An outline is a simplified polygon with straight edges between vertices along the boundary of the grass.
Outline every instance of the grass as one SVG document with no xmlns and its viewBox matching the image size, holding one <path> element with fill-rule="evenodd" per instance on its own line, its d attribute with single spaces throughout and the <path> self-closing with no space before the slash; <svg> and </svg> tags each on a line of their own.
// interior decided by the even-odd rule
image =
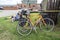
<svg viewBox="0 0 60 40">
<path fill-rule="evenodd" d="M 18 33 L 16 29 L 17 25 L 17 22 L 12 23 L 10 19 L 5 17 L 6 18 L 0 18 L 0 40 L 60 40 L 60 27 L 58 31 L 58 27 L 55 27 L 54 31 L 46 33 L 41 31 L 41 30 L 38 29 L 36 34 L 33 30 L 32 33 L 28 36 L 24 37 L 19 34 Z M 32 16 L 31 16 L 32 20 L 34 17 L 32 17 L 34 15 L 38 15 L 36 14 L 32 14 Z"/>
</svg>

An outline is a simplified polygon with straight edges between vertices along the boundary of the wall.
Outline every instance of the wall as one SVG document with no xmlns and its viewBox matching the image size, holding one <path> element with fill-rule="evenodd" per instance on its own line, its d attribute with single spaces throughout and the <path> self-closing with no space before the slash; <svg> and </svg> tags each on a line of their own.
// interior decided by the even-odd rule
<svg viewBox="0 0 60 40">
<path fill-rule="evenodd" d="M 3 9 L 6 10 L 17 10 L 18 9 L 17 6 L 18 5 L 14 6 L 4 6 Z"/>
</svg>

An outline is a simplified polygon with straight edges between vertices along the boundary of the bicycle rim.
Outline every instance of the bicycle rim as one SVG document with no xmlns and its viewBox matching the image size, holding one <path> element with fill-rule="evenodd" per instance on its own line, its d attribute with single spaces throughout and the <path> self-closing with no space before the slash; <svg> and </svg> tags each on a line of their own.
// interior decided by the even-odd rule
<svg viewBox="0 0 60 40">
<path fill-rule="evenodd" d="M 26 24 L 24 25 L 20 25 L 21 21 L 19 24 L 18 22 L 17 30 L 20 35 L 25 36 L 29 35 L 30 34 L 32 30 L 32 26 L 30 22 L 26 21 Z"/>
<path fill-rule="evenodd" d="M 40 25 L 40 29 L 45 32 L 49 32 L 53 30 L 54 28 L 54 21 L 52 19 L 48 18 L 44 18 L 44 20 L 46 24 L 45 26 L 44 24 L 41 20 Z"/>
</svg>

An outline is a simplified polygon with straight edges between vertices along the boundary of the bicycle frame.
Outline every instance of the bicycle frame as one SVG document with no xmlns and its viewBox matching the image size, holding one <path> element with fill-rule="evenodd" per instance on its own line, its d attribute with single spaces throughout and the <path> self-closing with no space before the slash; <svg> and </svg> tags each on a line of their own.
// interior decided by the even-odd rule
<svg viewBox="0 0 60 40">
<path fill-rule="evenodd" d="M 33 27 L 38 24 L 39 20 L 43 20 L 42 21 L 45 26 L 46 24 L 43 17 L 41 16 L 43 15 L 38 15 L 39 17 L 35 22 L 34 24 L 31 19 L 29 18 L 31 17 L 28 17 L 30 22 L 31 22 L 31 23 Z"/>
<path fill-rule="evenodd" d="M 27 18 L 25 19 L 27 19 L 26 23 L 23 27 L 19 25 L 21 23 L 18 24 L 17 29 L 19 34 L 24 35 L 22 36 L 29 35 L 31 33 L 32 29 L 37 33 L 36 25 L 37 26 L 41 29 L 41 30 L 45 32 L 49 32 L 53 30 L 54 26 L 54 24 L 53 20 L 52 20 L 48 18 L 43 18 L 42 15 L 37 15 L 38 17 L 35 21 L 35 18 L 33 23 L 33 21 L 30 17 L 29 15 Z M 44 20 L 48 19 L 49 20 L 49 24 L 45 22 L 47 21 Z M 50 26 L 50 20 L 52 24 L 50 29 Z M 20 26 L 22 29 L 20 31 Z M 49 25 L 49 29 L 47 28 Z M 26 34 L 23 33 L 27 32 L 26 33 Z M 40 24 L 41 24 L 41 25 L 40 26 Z M 45 29 L 45 27 L 46 27 L 46 28 Z M 47 29 L 47 30 L 46 31 L 46 29 Z M 22 30 L 23 30 L 23 31 L 22 32 Z"/>
</svg>

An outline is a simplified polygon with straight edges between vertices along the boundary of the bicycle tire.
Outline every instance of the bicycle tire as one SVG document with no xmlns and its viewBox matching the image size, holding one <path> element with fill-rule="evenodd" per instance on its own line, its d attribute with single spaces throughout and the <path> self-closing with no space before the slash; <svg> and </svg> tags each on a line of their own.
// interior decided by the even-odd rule
<svg viewBox="0 0 60 40">
<path fill-rule="evenodd" d="M 19 27 L 21 26 L 19 24 L 22 22 L 18 22 L 17 30 L 19 34 L 23 36 L 27 36 L 31 33 L 32 29 L 32 26 L 30 22 L 28 21 L 26 22 L 30 24 L 31 25 L 27 26 L 31 28 L 29 30 L 25 28 L 24 32 L 25 30 L 29 31 L 29 32 L 25 34 L 21 32 L 24 28 L 22 30 L 18 29 L 20 28 L 23 26 Z"/>
<path fill-rule="evenodd" d="M 52 19 L 48 18 L 44 18 L 44 20 L 47 25 L 45 26 L 46 25 L 41 25 L 43 24 L 41 20 L 40 22 L 40 29 L 45 32 L 51 32 L 54 28 L 54 21 Z M 43 29 L 43 26 L 47 27 L 46 28 L 47 29 Z M 48 30 L 47 26 L 48 28 L 48 25 L 50 29 L 49 30 Z M 49 20 L 49 25 L 48 23 Z M 51 27 L 52 28 L 50 28 L 50 27 Z"/>
</svg>

